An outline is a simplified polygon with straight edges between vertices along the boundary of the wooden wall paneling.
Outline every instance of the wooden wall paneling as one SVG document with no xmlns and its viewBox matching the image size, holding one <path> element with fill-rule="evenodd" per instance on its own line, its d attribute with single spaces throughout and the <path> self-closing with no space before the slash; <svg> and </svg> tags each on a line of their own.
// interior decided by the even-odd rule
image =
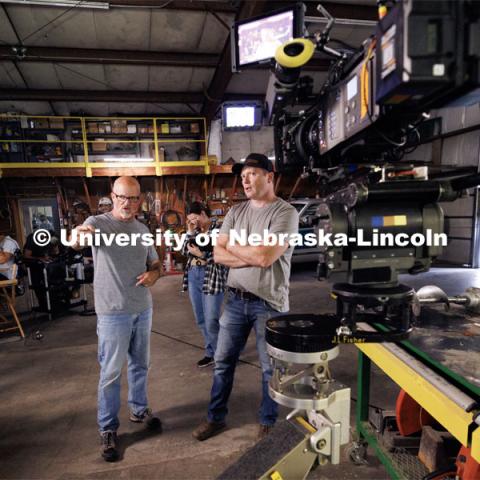
<svg viewBox="0 0 480 480">
<path fill-rule="evenodd" d="M 183 206 L 182 204 L 184 215 L 186 211 L 186 199 L 187 191 L 188 179 L 187 175 L 184 176 L 183 195 Z"/>
<path fill-rule="evenodd" d="M 204 203 L 206 204 L 208 201 L 209 195 L 208 186 L 207 177 L 204 177 L 203 185 L 204 195 Z"/>
<path fill-rule="evenodd" d="M 293 197 L 302 179 L 301 175 L 300 177 L 299 175 L 288 197 L 289 202 Z"/>
<path fill-rule="evenodd" d="M 87 205 L 89 206 L 90 212 L 92 212 L 92 213 L 96 211 L 96 209 L 92 203 L 92 202 L 86 179 L 87 178 L 83 177 L 82 180 L 83 187 Z"/>
<path fill-rule="evenodd" d="M 279 189 L 280 183 L 282 179 L 282 173 L 279 173 L 276 181 L 274 189 L 274 193 L 277 194 Z"/>
<path fill-rule="evenodd" d="M 11 232 L 13 233 L 18 244 L 22 248 L 26 240 L 23 228 L 23 216 L 20 209 L 18 205 L 18 199 L 13 198 L 9 198 L 8 200 L 10 208 L 11 214 L 13 217 L 13 223 L 15 232 Z"/>
</svg>

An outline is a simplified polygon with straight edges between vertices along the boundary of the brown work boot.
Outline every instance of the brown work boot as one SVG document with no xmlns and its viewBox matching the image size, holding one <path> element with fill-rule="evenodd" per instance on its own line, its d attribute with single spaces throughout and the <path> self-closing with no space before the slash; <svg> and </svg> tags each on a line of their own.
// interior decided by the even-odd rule
<svg viewBox="0 0 480 480">
<path fill-rule="evenodd" d="M 196 428 L 192 434 L 194 438 L 200 441 L 203 441 L 211 437 L 216 435 L 226 428 L 225 422 L 216 422 L 204 421 Z"/>
<path fill-rule="evenodd" d="M 257 437 L 257 441 L 259 441 L 263 439 L 265 437 L 272 431 L 273 427 L 273 425 L 266 425 L 260 424 L 258 430 Z"/>
</svg>

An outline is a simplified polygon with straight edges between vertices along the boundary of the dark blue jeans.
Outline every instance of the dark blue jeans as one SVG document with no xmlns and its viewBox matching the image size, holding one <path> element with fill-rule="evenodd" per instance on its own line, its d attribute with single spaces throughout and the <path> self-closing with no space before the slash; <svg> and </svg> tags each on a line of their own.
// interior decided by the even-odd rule
<svg viewBox="0 0 480 480">
<path fill-rule="evenodd" d="M 268 383 L 272 375 L 272 369 L 269 357 L 266 350 L 265 333 L 266 320 L 281 314 L 271 308 L 264 300 L 243 300 L 228 291 L 226 305 L 220 320 L 220 327 L 215 358 L 215 365 L 213 382 L 208 410 L 208 420 L 212 422 L 220 422 L 224 420 L 228 412 L 227 404 L 233 385 L 235 368 L 240 353 L 244 347 L 253 326 L 256 334 L 256 345 L 262 370 L 262 399 L 259 411 L 259 422 L 264 425 L 274 425 L 278 415 L 278 406 L 268 395 Z"/>
<path fill-rule="evenodd" d="M 199 266 L 197 267 L 191 267 L 188 272 L 188 291 L 197 324 L 204 338 L 205 348 L 205 356 L 213 358 L 215 353 L 219 328 L 219 318 L 224 296 L 224 292 L 214 295 L 210 295 L 203 293 L 203 285 L 205 274 L 205 266 Z"/>
</svg>

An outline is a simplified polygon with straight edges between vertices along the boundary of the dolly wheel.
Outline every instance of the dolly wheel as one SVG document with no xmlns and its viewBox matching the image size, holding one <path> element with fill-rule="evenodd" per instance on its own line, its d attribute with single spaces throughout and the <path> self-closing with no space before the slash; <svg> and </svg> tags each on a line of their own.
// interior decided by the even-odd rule
<svg viewBox="0 0 480 480">
<path fill-rule="evenodd" d="M 354 442 L 348 447 L 347 452 L 348 457 L 350 461 L 356 465 L 364 465 L 368 464 L 367 458 L 367 449 L 368 443 L 360 441 L 358 442 Z"/>
</svg>

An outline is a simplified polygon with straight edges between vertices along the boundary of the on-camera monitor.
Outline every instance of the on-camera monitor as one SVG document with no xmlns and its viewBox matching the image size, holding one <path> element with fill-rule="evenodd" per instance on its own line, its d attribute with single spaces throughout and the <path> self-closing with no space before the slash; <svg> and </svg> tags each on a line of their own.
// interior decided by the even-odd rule
<svg viewBox="0 0 480 480">
<path fill-rule="evenodd" d="M 238 22 L 233 26 L 232 37 L 232 50 L 233 70 L 236 71 L 240 67 L 251 65 L 274 58 L 275 53 L 277 48 L 286 42 L 303 35 L 303 4 L 297 4 L 279 11 L 272 12 L 251 19 Z"/>
<path fill-rule="evenodd" d="M 289 11 L 239 26 L 238 34 L 239 38 L 238 44 L 239 50 L 239 64 L 242 65 L 255 62 L 274 57 L 276 49 L 281 45 L 293 38 L 293 11 Z"/>
</svg>

